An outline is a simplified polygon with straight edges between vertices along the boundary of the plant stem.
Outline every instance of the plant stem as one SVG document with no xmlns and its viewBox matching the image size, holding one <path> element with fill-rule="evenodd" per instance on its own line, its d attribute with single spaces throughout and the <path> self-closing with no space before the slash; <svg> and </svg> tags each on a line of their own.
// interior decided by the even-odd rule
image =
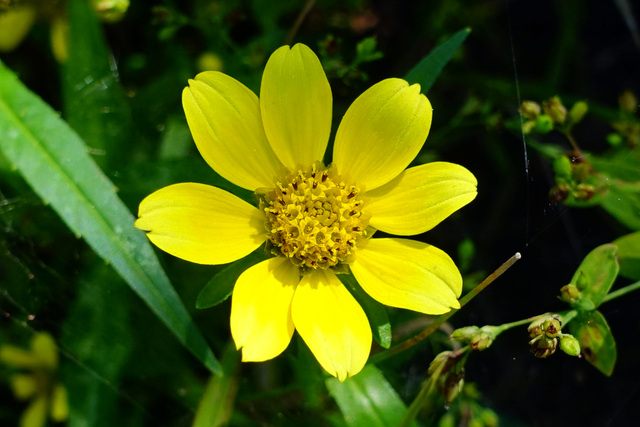
<svg viewBox="0 0 640 427">
<path fill-rule="evenodd" d="M 406 340 L 387 350 L 371 356 L 369 360 L 370 363 L 377 363 L 412 347 L 425 339 L 434 332 L 455 313 L 463 307 L 514 264 L 518 260 L 521 258 L 521 254 L 518 252 L 505 262 L 482 282 L 460 299 L 460 308 L 451 310 L 437 317 L 422 331 L 417 335 Z"/>
<path fill-rule="evenodd" d="M 287 45 L 291 45 L 296 34 L 303 21 L 314 5 L 316 0 L 308 0 L 304 7 L 300 12 L 295 22 L 287 36 L 285 43 Z"/>
<path fill-rule="evenodd" d="M 634 283 L 622 288 L 610 293 L 606 295 L 602 301 L 602 303 L 612 300 L 626 294 L 636 290 L 640 289 L 640 281 Z"/>
</svg>

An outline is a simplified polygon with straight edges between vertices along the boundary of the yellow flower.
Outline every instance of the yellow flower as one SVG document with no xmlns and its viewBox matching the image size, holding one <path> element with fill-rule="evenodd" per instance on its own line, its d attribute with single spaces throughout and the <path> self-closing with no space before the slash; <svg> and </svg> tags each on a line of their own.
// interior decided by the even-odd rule
<svg viewBox="0 0 640 427">
<path fill-rule="evenodd" d="M 450 256 L 429 244 L 402 238 L 370 238 L 376 229 L 401 236 L 423 233 L 475 198 L 477 181 L 469 171 L 456 164 L 437 162 L 405 169 L 421 149 L 431 127 L 432 107 L 418 86 L 397 78 L 378 82 L 356 99 L 345 114 L 336 133 L 332 164 L 327 168 L 321 163 L 331 132 L 332 98 L 330 86 L 318 58 L 307 46 L 299 44 L 281 47 L 272 54 L 264 70 L 259 98 L 239 81 L 219 72 L 202 72 L 183 91 L 183 107 L 197 147 L 208 164 L 230 182 L 255 192 L 258 208 L 217 187 L 193 183 L 174 184 L 156 191 L 141 202 L 136 227 L 148 232 L 149 239 L 161 249 L 179 258 L 202 264 L 225 264 L 242 258 L 266 242 L 266 248 L 275 256 L 253 266 L 240 275 L 234 288 L 230 321 L 232 336 L 245 361 L 263 361 L 279 355 L 288 345 L 296 329 L 324 369 L 341 380 L 360 372 L 367 360 L 372 342 L 371 328 L 363 310 L 335 274 L 350 271 L 368 294 L 383 304 L 436 315 L 459 307 L 462 279 Z"/>
<path fill-rule="evenodd" d="M 32 401 L 22 415 L 20 421 L 20 427 L 41 427 L 46 425 L 47 415 L 55 422 L 63 422 L 68 418 L 69 408 L 66 387 L 57 379 L 58 361 L 58 349 L 51 335 L 45 332 L 40 332 L 33 335 L 29 350 L 5 344 L 0 346 L 0 362 L 22 371 L 10 376 L 11 387 L 16 398 L 22 400 L 28 400 Z"/>
</svg>

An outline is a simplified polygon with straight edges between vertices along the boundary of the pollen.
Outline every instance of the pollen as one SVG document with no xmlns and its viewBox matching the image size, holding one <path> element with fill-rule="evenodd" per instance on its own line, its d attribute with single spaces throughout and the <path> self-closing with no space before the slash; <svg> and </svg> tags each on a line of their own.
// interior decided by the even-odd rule
<svg viewBox="0 0 640 427">
<path fill-rule="evenodd" d="M 362 211 L 364 202 L 359 196 L 360 190 L 353 185 L 348 185 L 332 169 L 324 170 L 321 165 L 315 164 L 308 169 L 294 171 L 276 184 L 275 188 L 263 195 L 260 199 L 261 208 L 265 212 L 269 246 L 274 254 L 290 259 L 292 263 L 304 269 L 327 269 L 342 264 L 348 264 L 353 258 L 353 254 L 359 240 L 365 236 L 368 220 Z"/>
</svg>

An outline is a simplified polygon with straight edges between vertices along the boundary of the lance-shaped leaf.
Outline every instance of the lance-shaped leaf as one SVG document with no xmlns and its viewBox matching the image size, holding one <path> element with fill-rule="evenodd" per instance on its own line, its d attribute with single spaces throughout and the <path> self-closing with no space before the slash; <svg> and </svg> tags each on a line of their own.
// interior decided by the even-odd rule
<svg viewBox="0 0 640 427">
<path fill-rule="evenodd" d="M 265 251 L 264 246 L 260 246 L 259 248 L 247 256 L 226 266 L 211 279 L 200 292 L 196 301 L 196 308 L 201 309 L 210 308 L 223 302 L 233 293 L 233 289 L 238 278 L 245 270 L 260 262 L 269 258 Z"/>
<path fill-rule="evenodd" d="M 584 259 L 575 273 L 570 283 L 576 286 L 580 291 L 580 297 L 571 305 L 578 310 L 593 310 L 599 306 L 607 294 L 618 275 L 619 267 L 617 257 L 617 247 L 612 244 L 606 244 L 598 247 L 591 251 Z"/>
<path fill-rule="evenodd" d="M 335 378 L 326 379 L 326 385 L 330 394 L 335 400 L 343 415 L 348 426 L 355 426 L 382 427 L 398 425 L 407 409 L 404 403 L 388 381 L 376 367 L 368 365 L 357 375 L 341 382 Z"/>
<path fill-rule="evenodd" d="M 50 205 L 77 236 L 82 237 L 99 256 L 106 260 L 169 328 L 186 348 L 201 360 L 208 369 L 215 373 L 220 373 L 220 366 L 161 267 L 155 254 L 144 234 L 133 227 L 134 218 L 116 194 L 114 186 L 101 171 L 87 153 L 87 147 L 75 132 L 44 102 L 22 85 L 15 75 L 0 62 L 0 150 L 46 204 Z"/>
<path fill-rule="evenodd" d="M 583 355 L 587 361 L 607 376 L 611 376 L 615 365 L 617 355 L 615 342 L 610 329 L 603 315 L 597 311 L 592 311 L 588 312 L 582 312 L 569 323 L 571 334 L 579 340 Z"/>
<path fill-rule="evenodd" d="M 464 41 L 471 31 L 471 28 L 465 28 L 455 34 L 447 40 L 433 49 L 430 54 L 425 57 L 406 74 L 405 79 L 411 84 L 420 83 L 422 93 L 427 93 L 434 83 L 442 70 L 452 57 L 455 52 Z"/>
</svg>

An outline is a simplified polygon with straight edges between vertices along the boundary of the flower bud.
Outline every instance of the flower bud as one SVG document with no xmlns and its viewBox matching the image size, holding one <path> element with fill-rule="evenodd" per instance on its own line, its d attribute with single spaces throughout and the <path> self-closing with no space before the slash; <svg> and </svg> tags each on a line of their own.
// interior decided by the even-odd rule
<svg viewBox="0 0 640 427">
<path fill-rule="evenodd" d="M 573 336 L 569 334 L 561 334 L 560 341 L 559 345 L 561 350 L 565 353 L 570 356 L 580 356 L 581 349 L 579 341 Z"/>
<path fill-rule="evenodd" d="M 562 124 L 566 121 L 567 115 L 567 110 L 558 96 L 551 98 L 543 103 L 543 107 L 544 111 L 547 115 L 551 117 L 552 121 L 558 124 Z"/>
<path fill-rule="evenodd" d="M 582 201 L 588 201 L 594 196 L 596 191 L 594 185 L 586 184 L 582 183 L 577 185 L 574 192 L 574 196 L 577 200 Z"/>
<path fill-rule="evenodd" d="M 638 107 L 638 100 L 635 95 L 631 91 L 627 89 L 619 96 L 618 100 L 621 110 L 628 113 L 633 113 Z"/>
<path fill-rule="evenodd" d="M 553 130 L 553 126 L 554 126 L 552 118 L 549 115 L 545 114 L 540 114 L 536 119 L 536 130 L 537 132 L 545 134 Z"/>
<path fill-rule="evenodd" d="M 571 303 L 577 301 L 580 295 L 580 292 L 576 285 L 571 284 L 563 286 L 560 290 L 560 297 L 564 302 Z"/>
<path fill-rule="evenodd" d="M 493 337 L 489 334 L 483 331 L 480 331 L 474 335 L 471 339 L 469 343 L 471 349 L 479 351 L 485 350 L 487 348 L 491 345 L 493 341 Z"/>
<path fill-rule="evenodd" d="M 222 71 L 224 64 L 222 60 L 219 56 L 214 53 L 209 52 L 205 52 L 198 58 L 197 62 L 197 66 L 200 71 Z"/>
<path fill-rule="evenodd" d="M 618 133 L 613 132 L 607 135 L 606 139 L 609 144 L 613 147 L 617 147 L 621 145 L 624 141 L 624 138 Z"/>
<path fill-rule="evenodd" d="M 579 123 L 587 112 L 588 110 L 588 104 L 584 101 L 578 101 L 572 106 L 569 112 L 569 119 L 572 124 Z"/>
<path fill-rule="evenodd" d="M 591 174 L 591 166 L 587 163 L 577 163 L 573 168 L 572 172 L 572 176 L 574 180 L 578 183 L 584 182 Z"/>
<path fill-rule="evenodd" d="M 468 326 L 460 328 L 453 331 L 450 337 L 452 340 L 464 343 L 468 343 L 472 338 L 480 329 L 476 326 Z"/>
<path fill-rule="evenodd" d="M 535 129 L 536 125 L 536 120 L 528 120 L 524 122 L 523 127 L 522 129 L 525 134 L 529 134 L 530 133 Z"/>
<path fill-rule="evenodd" d="M 94 10 L 102 21 L 110 23 L 118 22 L 123 19 L 130 5 L 130 0 L 92 0 L 91 2 Z"/>
<path fill-rule="evenodd" d="M 541 108 L 539 104 L 533 101 L 526 100 L 522 102 L 522 103 L 519 109 L 520 114 L 525 118 L 530 119 L 534 119 L 539 116 L 541 112 Z"/>
</svg>

